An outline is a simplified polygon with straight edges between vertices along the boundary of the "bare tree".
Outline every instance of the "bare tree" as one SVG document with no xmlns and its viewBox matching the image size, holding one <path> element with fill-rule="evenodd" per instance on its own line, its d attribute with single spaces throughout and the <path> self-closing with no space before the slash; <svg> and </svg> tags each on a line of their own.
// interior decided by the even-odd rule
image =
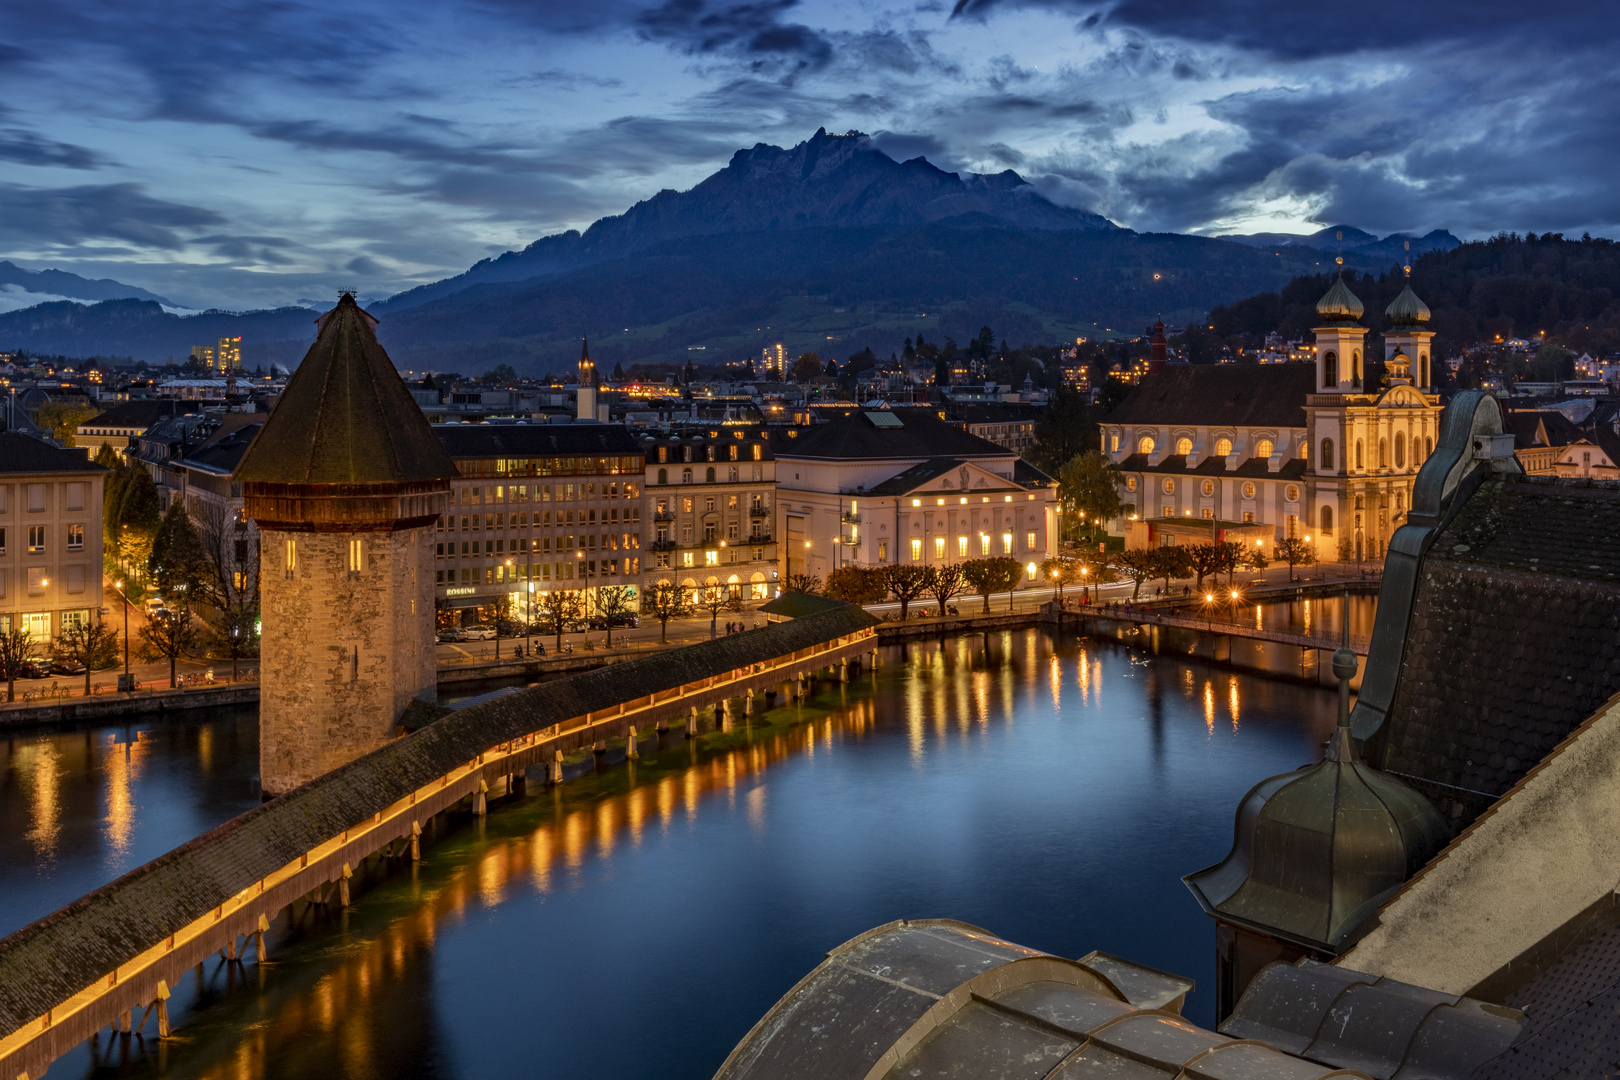
<svg viewBox="0 0 1620 1080">
<path fill-rule="evenodd" d="M 155 612 L 140 629 L 142 644 L 140 650 L 142 658 L 151 661 L 168 659 L 170 687 L 176 686 L 178 657 L 187 653 L 196 645 L 197 637 L 189 603 L 181 602 L 172 607 Z"/>
<path fill-rule="evenodd" d="M 0 631 L 0 675 L 5 678 L 7 685 L 7 702 L 15 702 L 15 682 L 21 668 L 34 657 L 34 646 L 30 632 L 16 624 L 15 616 L 10 616 L 4 629 Z"/>
<path fill-rule="evenodd" d="M 118 633 L 103 622 L 84 619 L 65 626 L 56 639 L 54 651 L 58 657 L 82 664 L 85 668 L 85 695 L 90 695 L 92 671 L 115 665 L 117 661 Z"/>
<path fill-rule="evenodd" d="M 929 590 L 929 573 L 927 568 L 916 564 L 901 563 L 888 565 L 883 568 L 885 583 L 888 590 L 901 604 L 901 621 L 907 619 L 909 604 Z"/>
<path fill-rule="evenodd" d="M 569 624 L 581 618 L 585 609 L 581 592 L 557 590 L 549 593 L 541 598 L 539 608 L 540 618 L 539 623 L 555 634 L 556 650 L 561 651 L 562 637 Z"/>
<path fill-rule="evenodd" d="M 667 644 L 667 625 L 671 618 L 687 617 L 692 611 L 691 601 L 688 591 L 675 583 L 667 580 L 661 580 L 643 593 L 642 610 L 659 620 L 661 627 L 661 644 Z"/>
<path fill-rule="evenodd" d="M 596 600 L 597 614 L 603 617 L 606 629 L 606 647 L 611 648 L 611 637 L 614 621 L 629 612 L 630 589 L 625 586 L 603 586 L 597 589 Z"/>
<path fill-rule="evenodd" d="M 822 585 L 821 579 L 807 573 L 796 573 L 787 575 L 783 582 L 783 587 L 785 591 L 809 594 L 817 594 L 821 591 Z"/>
<path fill-rule="evenodd" d="M 938 604 L 938 612 L 941 617 L 946 615 L 949 601 L 967 590 L 968 584 L 960 564 L 942 564 L 929 568 L 926 591 Z"/>
<path fill-rule="evenodd" d="M 717 616 L 720 611 L 737 612 L 742 610 L 742 603 L 740 589 L 721 583 L 706 584 L 699 592 L 697 604 L 709 611 L 711 618 L 711 640 L 717 637 Z"/>
</svg>

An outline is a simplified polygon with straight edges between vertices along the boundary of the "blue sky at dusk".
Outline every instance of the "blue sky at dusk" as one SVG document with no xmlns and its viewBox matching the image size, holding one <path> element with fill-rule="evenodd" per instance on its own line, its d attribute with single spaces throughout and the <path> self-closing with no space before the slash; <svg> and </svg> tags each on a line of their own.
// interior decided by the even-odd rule
<svg viewBox="0 0 1620 1080">
<path fill-rule="evenodd" d="M 40 0 L 0 5 L 0 258 L 136 283 L 189 306 L 263 307 L 350 286 L 380 296 L 463 269 L 473 261 L 621 210 L 663 188 L 687 188 L 756 141 L 792 146 L 817 130 L 863 130 L 898 159 L 922 154 L 945 169 L 1019 172 L 1057 202 L 1089 208 L 1135 230 L 1305 232 L 1341 220 L 1378 232 L 1446 227 L 1466 239 L 1505 229 L 1617 235 L 1620 212 L 1616 12 L 1612 4 L 1562 1 L 1328 5 L 1237 0 L 999 1 L 915 4 L 594 0 L 350 3 Z"/>
</svg>

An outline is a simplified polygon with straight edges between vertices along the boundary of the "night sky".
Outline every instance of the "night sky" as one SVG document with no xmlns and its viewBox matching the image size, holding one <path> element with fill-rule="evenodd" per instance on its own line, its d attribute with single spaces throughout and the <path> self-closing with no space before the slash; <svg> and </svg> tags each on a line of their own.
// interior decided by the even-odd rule
<svg viewBox="0 0 1620 1080">
<path fill-rule="evenodd" d="M 0 6 L 0 259 L 137 283 L 189 307 L 275 305 L 349 286 L 374 297 L 461 270 L 475 260 L 623 209 L 663 188 L 687 188 L 756 141 L 792 146 L 820 128 L 865 131 L 897 159 L 923 154 L 946 170 L 1018 171 L 1058 202 L 1090 208 L 1134 230 L 1306 232 L 1343 221 L 1376 232 L 1446 228 L 1467 239 L 1505 230 L 1619 234 L 1620 9 L 1603 0 L 1488 0 L 1359 4 L 1218 0 L 915 3 L 670 0 L 482 0 L 478 3 L 112 0 L 15 0 Z M 0 293 L 0 309 L 40 299 Z"/>
</svg>

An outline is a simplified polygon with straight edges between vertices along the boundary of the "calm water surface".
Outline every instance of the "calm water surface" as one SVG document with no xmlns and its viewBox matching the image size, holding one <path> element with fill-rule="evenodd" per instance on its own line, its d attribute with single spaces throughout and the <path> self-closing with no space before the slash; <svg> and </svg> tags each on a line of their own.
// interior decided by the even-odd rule
<svg viewBox="0 0 1620 1080">
<path fill-rule="evenodd" d="M 1332 693 L 1032 630 L 887 650 L 877 680 L 825 685 L 805 706 L 770 710 L 752 728 L 691 743 L 677 736 L 641 759 L 494 807 L 484 823 L 457 816 L 438 828 L 419 868 L 368 869 L 351 911 L 298 910 L 276 922 L 269 966 L 232 969 L 214 961 L 174 990 L 177 1039 L 161 1044 L 101 1037 L 51 1067 L 51 1077 L 146 1076 L 246 1078 L 567 1076 L 707 1078 L 755 1021 L 833 946 L 899 917 L 954 917 L 1063 956 L 1101 949 L 1212 984 L 1213 930 L 1178 879 L 1226 854 L 1238 799 L 1259 779 L 1316 759 L 1333 721 Z M 122 757 L 106 731 L 12 742 L 0 802 L 6 825 L 0 924 L 12 928 L 251 803 L 239 790 L 256 767 L 251 725 L 215 723 L 204 768 L 200 727 L 151 733 L 140 774 L 115 783 Z M 1209 1024 L 1213 1008 L 1207 990 L 1189 1000 L 1188 1015 Z M 48 799 L 36 778 L 43 767 L 57 779 Z"/>
</svg>

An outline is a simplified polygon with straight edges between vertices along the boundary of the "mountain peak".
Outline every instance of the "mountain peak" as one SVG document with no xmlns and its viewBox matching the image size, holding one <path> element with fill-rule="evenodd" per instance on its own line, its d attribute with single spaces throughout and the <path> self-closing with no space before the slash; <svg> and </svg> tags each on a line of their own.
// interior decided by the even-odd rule
<svg viewBox="0 0 1620 1080">
<path fill-rule="evenodd" d="M 665 242 L 688 237 L 803 229 L 925 224 L 946 221 L 1001 224 L 1037 230 L 1113 230 L 1118 228 L 1102 216 L 1053 204 L 1015 172 L 961 175 L 940 170 L 921 156 L 898 163 L 861 131 L 831 134 L 822 126 L 810 138 L 787 149 L 763 142 L 735 152 L 727 165 L 685 192 L 664 190 L 617 215 L 601 218 L 581 234 L 569 232 L 541 238 L 523 250 L 481 262 L 462 275 L 400 294 L 386 303 L 390 310 L 408 307 L 481 283 L 523 281 L 619 257 Z"/>
</svg>

